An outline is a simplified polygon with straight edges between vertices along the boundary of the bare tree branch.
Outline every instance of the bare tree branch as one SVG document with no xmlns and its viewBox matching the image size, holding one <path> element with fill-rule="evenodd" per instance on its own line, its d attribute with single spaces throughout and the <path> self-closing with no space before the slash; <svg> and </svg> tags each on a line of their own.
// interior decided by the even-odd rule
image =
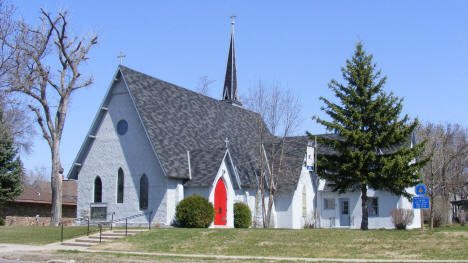
<svg viewBox="0 0 468 263">
<path fill-rule="evenodd" d="M 79 68 L 87 59 L 87 55 L 91 47 L 97 44 L 97 36 L 78 38 L 68 34 L 68 12 L 59 12 L 55 17 L 41 8 L 41 24 L 37 27 L 29 25 L 21 21 L 16 22 L 14 27 L 8 29 L 8 35 L 0 25 L 0 47 L 6 47 L 12 55 L 9 61 L 10 69 L 5 75 L 6 83 L 2 86 L 8 93 L 17 93 L 33 101 L 29 106 L 35 117 L 43 136 L 48 143 L 51 151 L 52 159 L 51 183 L 52 191 L 52 225 L 57 225 L 61 219 L 61 178 L 63 171 L 60 159 L 60 145 L 71 95 L 73 91 L 92 84 L 94 78 L 90 77 L 81 82 Z M 51 62 L 56 57 L 57 62 Z"/>
<path fill-rule="evenodd" d="M 271 88 L 265 89 L 264 84 L 260 80 L 257 85 L 250 90 L 248 95 L 243 100 L 246 108 L 258 113 L 257 129 L 259 134 L 259 173 L 258 198 L 261 198 L 261 204 L 263 227 L 272 227 L 271 222 L 272 210 L 275 199 L 277 195 L 278 185 L 281 176 L 286 176 L 283 170 L 285 155 L 285 149 L 287 146 L 287 137 L 291 135 L 297 127 L 299 123 L 300 106 L 299 101 L 290 91 L 284 91 L 280 89 L 280 85 L 276 84 Z"/>
</svg>

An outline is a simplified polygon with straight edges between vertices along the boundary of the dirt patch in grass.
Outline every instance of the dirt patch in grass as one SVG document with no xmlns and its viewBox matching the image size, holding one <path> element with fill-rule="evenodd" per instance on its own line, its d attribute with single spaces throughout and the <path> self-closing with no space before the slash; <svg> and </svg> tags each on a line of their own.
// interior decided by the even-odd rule
<svg viewBox="0 0 468 263">
<path fill-rule="evenodd" d="M 402 256 L 401 252 L 397 251 L 385 250 L 387 251 L 382 251 L 384 252 L 380 254 L 382 255 L 389 258 L 407 259 L 419 259 L 421 256 L 421 254 L 403 254 Z"/>
<path fill-rule="evenodd" d="M 457 237 L 468 238 L 468 231 L 464 232 L 466 231 L 450 231 L 448 232 L 439 232 L 436 234 L 441 234 L 447 236 L 453 237 Z"/>
<path fill-rule="evenodd" d="M 259 243 L 258 242 L 258 246 L 271 246 L 276 244 L 270 241 L 264 241 Z"/>
</svg>

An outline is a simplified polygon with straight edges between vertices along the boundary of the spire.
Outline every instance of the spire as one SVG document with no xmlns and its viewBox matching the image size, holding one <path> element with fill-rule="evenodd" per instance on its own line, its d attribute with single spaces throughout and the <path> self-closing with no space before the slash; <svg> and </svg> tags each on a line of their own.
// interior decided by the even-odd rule
<svg viewBox="0 0 468 263">
<path fill-rule="evenodd" d="M 242 104 L 238 101 L 237 90 L 237 81 L 236 68 L 235 59 L 234 36 L 234 27 L 235 21 L 233 20 L 237 17 L 233 14 L 231 17 L 232 21 L 231 22 L 231 35 L 229 51 L 224 85 L 223 94 L 222 100 L 226 101 L 232 104 L 236 104 L 240 106 Z"/>
</svg>

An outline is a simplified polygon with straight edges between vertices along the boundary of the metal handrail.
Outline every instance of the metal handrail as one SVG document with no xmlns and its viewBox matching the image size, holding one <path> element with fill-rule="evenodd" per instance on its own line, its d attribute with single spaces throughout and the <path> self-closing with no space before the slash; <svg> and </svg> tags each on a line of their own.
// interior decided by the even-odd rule
<svg viewBox="0 0 468 263">
<path fill-rule="evenodd" d="M 112 215 L 112 219 L 111 221 L 91 222 L 90 221 L 90 217 L 88 216 L 79 218 L 75 218 L 74 221 L 82 221 L 86 220 L 87 224 L 87 236 L 89 236 L 89 227 L 94 225 L 99 227 L 99 241 L 101 244 L 102 236 L 102 226 L 105 225 L 110 225 L 112 231 L 112 226 L 114 222 L 120 222 L 125 220 L 125 234 L 127 237 L 128 233 L 128 219 L 131 219 L 147 215 L 149 214 L 148 227 L 148 229 L 151 229 L 151 217 L 153 213 L 153 211 L 146 211 L 134 215 L 125 217 L 115 220 L 113 220 L 113 215 L 114 217 L 115 212 L 109 213 L 107 213 Z M 64 222 L 63 220 L 58 224 L 60 224 L 61 230 L 61 239 L 60 237 L 61 242 L 63 242 L 64 234 Z"/>
</svg>

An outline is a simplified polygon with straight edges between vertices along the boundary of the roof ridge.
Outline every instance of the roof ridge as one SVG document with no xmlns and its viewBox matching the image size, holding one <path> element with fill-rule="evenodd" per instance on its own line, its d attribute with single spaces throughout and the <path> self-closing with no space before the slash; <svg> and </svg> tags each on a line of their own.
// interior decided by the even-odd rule
<svg viewBox="0 0 468 263">
<path fill-rule="evenodd" d="M 128 67 L 127 66 L 119 65 L 119 69 L 121 68 L 132 71 L 135 73 L 147 76 L 148 77 L 161 82 L 166 83 L 177 88 L 179 88 L 197 95 L 211 100 L 216 103 L 220 105 L 228 105 L 234 108 L 246 111 L 260 116 L 260 114 L 258 113 L 242 107 L 236 106 L 230 104 L 225 101 L 219 100 L 203 94 L 197 92 L 183 87 L 179 85 L 166 81 L 150 75 Z"/>
</svg>

